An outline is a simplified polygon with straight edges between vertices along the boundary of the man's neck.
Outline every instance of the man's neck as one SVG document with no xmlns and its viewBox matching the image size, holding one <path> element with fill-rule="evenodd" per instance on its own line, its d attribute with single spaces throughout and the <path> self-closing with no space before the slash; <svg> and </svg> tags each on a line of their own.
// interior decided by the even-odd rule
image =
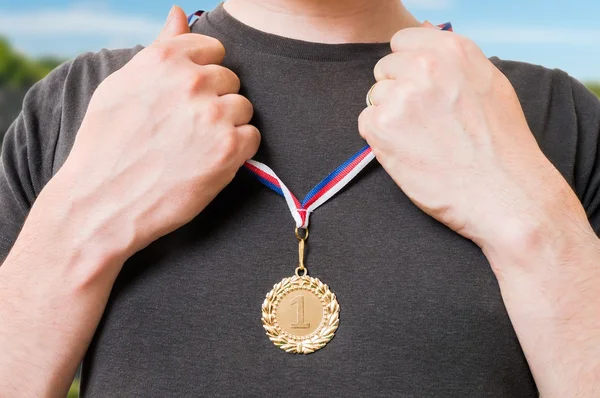
<svg viewBox="0 0 600 398">
<path fill-rule="evenodd" d="M 241 22 L 261 31 L 289 38 L 307 41 L 333 44 L 342 43 L 373 43 L 388 42 L 395 33 L 403 28 L 419 26 L 419 22 L 405 9 L 400 0 L 228 0 L 223 4 L 226 11 Z"/>
</svg>

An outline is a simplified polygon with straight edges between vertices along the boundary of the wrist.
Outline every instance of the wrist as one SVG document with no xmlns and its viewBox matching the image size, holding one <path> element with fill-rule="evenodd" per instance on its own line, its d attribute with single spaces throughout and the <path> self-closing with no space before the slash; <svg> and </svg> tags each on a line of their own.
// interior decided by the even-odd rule
<svg viewBox="0 0 600 398">
<path fill-rule="evenodd" d="M 481 247 L 500 283 L 525 277 L 528 281 L 537 281 L 543 284 L 549 279 L 556 283 L 556 287 L 560 289 L 560 283 L 570 283 L 587 273 L 586 266 L 592 271 L 600 261 L 600 241 L 586 220 L 577 222 L 573 220 L 563 221 L 539 218 L 528 218 L 505 224 L 499 233 L 498 239 L 489 244 Z"/>
<path fill-rule="evenodd" d="M 505 238 L 502 244 L 487 247 L 483 250 L 498 281 L 505 304 L 510 308 L 511 319 L 528 319 L 527 323 L 545 322 L 547 328 L 551 323 L 558 327 L 570 319 L 586 318 L 583 303 L 592 303 L 600 278 L 600 241 L 588 225 L 571 222 L 552 224 L 543 222 L 531 223 L 524 226 L 518 223 L 519 231 L 513 233 L 512 238 Z"/>
<path fill-rule="evenodd" d="M 102 207 L 95 204 L 94 199 L 81 194 L 66 174 L 59 173 L 43 189 L 32 208 L 11 253 L 21 258 L 20 264 L 26 264 L 30 267 L 40 266 L 38 257 L 43 257 L 43 266 L 48 269 L 37 272 L 50 272 L 63 275 L 63 282 L 75 288 L 85 288 L 90 285 L 112 283 L 120 271 L 124 262 L 135 253 L 134 235 L 126 217 L 118 217 Z"/>
<path fill-rule="evenodd" d="M 598 358 L 598 349 L 580 349 L 584 347 L 595 347 L 600 324 L 597 316 L 600 303 L 597 287 L 600 283 L 600 242 L 585 224 L 574 223 L 546 224 L 541 223 L 527 233 L 520 245 L 514 245 L 502 253 L 486 253 L 497 277 L 503 300 L 515 330 L 542 392 L 559 391 L 559 387 L 580 385 L 583 378 L 597 381 L 598 372 L 576 366 L 565 366 L 559 376 L 556 372 L 556 364 L 590 364 L 590 358 Z M 550 380 L 542 378 L 543 374 L 556 376 Z M 561 395 L 569 394 L 560 387 Z"/>
<path fill-rule="evenodd" d="M 532 272 L 538 271 L 538 267 L 547 271 L 550 265 L 568 264 L 579 252 L 593 250 L 598 247 L 598 239 L 588 220 L 584 209 L 572 189 L 565 182 L 553 190 L 547 189 L 546 196 L 537 198 L 534 204 L 520 214 L 510 217 L 506 217 L 497 223 L 491 234 L 478 243 L 498 276 L 498 272 L 509 272 L 513 270 Z"/>
</svg>

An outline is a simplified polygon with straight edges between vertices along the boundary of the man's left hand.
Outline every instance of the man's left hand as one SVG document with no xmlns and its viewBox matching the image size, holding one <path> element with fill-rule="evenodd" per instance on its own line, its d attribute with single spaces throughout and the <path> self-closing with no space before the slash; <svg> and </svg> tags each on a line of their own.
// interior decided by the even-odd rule
<svg viewBox="0 0 600 398">
<path fill-rule="evenodd" d="M 541 151 L 528 125 L 516 93 L 508 80 L 486 57 L 473 41 L 454 33 L 426 28 L 409 28 L 396 33 L 391 43 L 393 53 L 381 59 L 375 68 L 376 83 L 371 92 L 372 106 L 367 107 L 359 117 L 359 132 L 371 146 L 379 162 L 415 204 L 427 213 L 483 247 L 518 231 L 528 231 L 529 223 L 548 225 L 555 222 L 556 215 L 569 213 L 569 219 L 577 218 L 587 222 L 584 210 L 571 188 Z"/>
<path fill-rule="evenodd" d="M 490 62 L 473 42 L 456 34 L 432 29 L 414 28 L 401 31 L 394 36 L 392 43 L 393 54 L 385 57 L 375 67 L 376 84 L 371 92 L 371 105 L 359 117 L 359 131 L 371 146 L 380 163 L 414 203 L 429 214 L 481 246 L 497 277 L 503 300 L 541 395 L 551 397 L 597 396 L 600 389 L 600 334 L 598 285 L 600 281 L 600 244 L 577 197 L 560 173 L 542 153 L 527 123 L 515 91 L 505 76 Z"/>
</svg>

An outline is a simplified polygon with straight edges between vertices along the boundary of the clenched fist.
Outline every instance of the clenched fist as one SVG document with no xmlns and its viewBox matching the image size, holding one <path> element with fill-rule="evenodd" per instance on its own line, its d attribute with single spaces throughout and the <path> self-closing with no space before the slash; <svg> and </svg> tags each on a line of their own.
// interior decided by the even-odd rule
<svg viewBox="0 0 600 398">
<path fill-rule="evenodd" d="M 112 221 L 125 217 L 132 220 L 129 230 L 122 232 L 133 252 L 188 222 L 202 211 L 223 188 L 230 183 L 238 170 L 258 150 L 260 135 L 256 128 L 248 124 L 253 116 L 252 104 L 239 94 L 240 82 L 233 72 L 221 66 L 225 51 L 221 43 L 210 37 L 191 33 L 182 9 L 174 8 L 163 31 L 155 42 L 137 55 L 123 68 L 106 79 L 94 94 L 69 157 L 56 178 L 71 187 L 69 191 L 70 200 L 86 218 L 96 220 L 90 224 L 108 228 Z"/>
<path fill-rule="evenodd" d="M 423 27 L 402 30 L 392 38 L 392 54 L 383 58 L 375 67 L 376 84 L 371 91 L 372 104 L 359 117 L 359 132 L 372 147 L 377 159 L 400 187 L 422 210 L 483 247 L 491 242 L 521 233 L 525 236 L 529 221 L 547 225 L 547 219 L 566 212 L 553 212 L 552 206 L 567 202 L 585 221 L 585 215 L 576 197 L 559 173 L 542 153 L 529 128 L 514 90 L 508 80 L 484 55 L 472 41 L 453 33 Z"/>
</svg>

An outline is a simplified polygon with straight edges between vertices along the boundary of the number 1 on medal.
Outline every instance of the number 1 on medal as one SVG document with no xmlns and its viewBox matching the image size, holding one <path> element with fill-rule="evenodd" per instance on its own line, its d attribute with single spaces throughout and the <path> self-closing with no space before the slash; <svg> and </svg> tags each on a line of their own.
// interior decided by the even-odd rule
<svg viewBox="0 0 600 398">
<path fill-rule="evenodd" d="M 297 323 L 293 323 L 289 326 L 294 329 L 305 329 L 310 328 L 310 323 L 304 323 L 304 296 L 300 295 L 292 300 L 291 303 L 292 306 L 298 303 L 297 316 Z"/>
</svg>

